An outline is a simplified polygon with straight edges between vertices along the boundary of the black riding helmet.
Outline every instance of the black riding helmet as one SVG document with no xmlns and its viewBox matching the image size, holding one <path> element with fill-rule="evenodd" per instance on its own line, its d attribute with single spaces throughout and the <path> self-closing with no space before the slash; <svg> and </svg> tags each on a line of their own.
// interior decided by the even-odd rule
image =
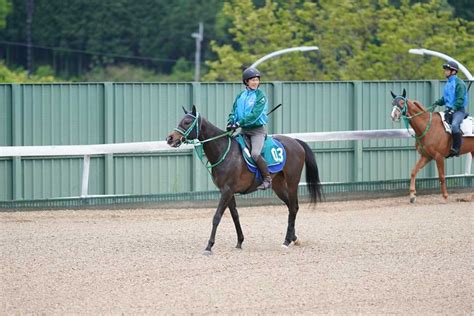
<svg viewBox="0 0 474 316">
<path fill-rule="evenodd" d="M 453 61 L 448 61 L 447 63 L 443 64 L 443 69 L 448 69 L 452 70 L 459 71 L 459 67 L 457 63 Z"/>
<path fill-rule="evenodd" d="M 242 78 L 244 84 L 246 84 L 246 81 L 250 79 L 255 77 L 259 77 L 260 79 L 260 73 L 256 68 L 250 67 L 243 71 Z"/>
</svg>

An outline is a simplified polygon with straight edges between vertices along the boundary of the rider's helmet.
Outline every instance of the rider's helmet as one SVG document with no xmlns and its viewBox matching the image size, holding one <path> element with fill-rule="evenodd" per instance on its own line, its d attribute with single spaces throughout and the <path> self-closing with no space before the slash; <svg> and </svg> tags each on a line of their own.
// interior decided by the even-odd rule
<svg viewBox="0 0 474 316">
<path fill-rule="evenodd" d="M 242 78 L 244 84 L 246 84 L 247 80 L 251 79 L 252 78 L 256 77 L 260 78 L 260 73 L 256 68 L 250 67 L 243 71 Z"/>
<path fill-rule="evenodd" d="M 447 63 L 443 64 L 443 69 L 448 69 L 452 70 L 459 71 L 459 67 L 457 63 L 453 61 L 448 61 Z"/>
</svg>

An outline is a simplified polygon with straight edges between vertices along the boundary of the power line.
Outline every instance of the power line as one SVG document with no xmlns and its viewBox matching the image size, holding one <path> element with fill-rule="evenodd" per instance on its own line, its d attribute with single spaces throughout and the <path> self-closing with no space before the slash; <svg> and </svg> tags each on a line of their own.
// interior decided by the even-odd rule
<svg viewBox="0 0 474 316">
<path fill-rule="evenodd" d="M 67 52 L 72 53 L 79 53 L 91 55 L 95 55 L 109 57 L 114 57 L 128 59 L 132 59 L 150 61 L 170 62 L 174 62 L 178 61 L 177 59 L 159 58 L 148 57 L 132 56 L 123 55 L 98 52 L 89 51 L 76 49 L 72 49 L 59 47 L 55 47 L 39 45 L 29 45 L 26 43 L 0 40 L 0 44 L 4 44 L 14 46 L 20 46 L 37 48 L 55 51 Z M 186 60 L 183 61 L 187 63 L 193 64 L 194 62 Z"/>
</svg>

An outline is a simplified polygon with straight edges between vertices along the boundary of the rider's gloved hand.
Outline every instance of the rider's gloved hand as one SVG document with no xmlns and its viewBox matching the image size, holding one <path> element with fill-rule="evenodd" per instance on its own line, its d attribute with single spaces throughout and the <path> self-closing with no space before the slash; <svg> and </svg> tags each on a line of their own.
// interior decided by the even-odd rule
<svg viewBox="0 0 474 316">
<path fill-rule="evenodd" d="M 226 130 L 229 131 L 234 131 L 240 127 L 240 125 L 237 121 L 236 123 L 231 123 L 227 125 Z"/>
</svg>

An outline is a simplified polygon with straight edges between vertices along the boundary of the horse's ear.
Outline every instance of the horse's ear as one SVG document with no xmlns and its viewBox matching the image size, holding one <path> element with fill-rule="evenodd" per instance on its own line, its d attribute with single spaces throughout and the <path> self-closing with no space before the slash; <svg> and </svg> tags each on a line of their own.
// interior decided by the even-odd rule
<svg viewBox="0 0 474 316">
<path fill-rule="evenodd" d="M 194 116 L 196 115 L 196 109 L 195 105 L 193 105 L 192 110 L 193 111 L 191 111 Z"/>
<path fill-rule="evenodd" d="M 394 91 L 390 91 L 391 94 L 394 99 L 396 98 L 396 95 L 392 92 Z"/>
<path fill-rule="evenodd" d="M 405 99 L 406 95 L 406 91 L 404 87 L 402 94 L 402 95 Z"/>
<path fill-rule="evenodd" d="M 183 105 L 182 108 L 185 114 L 188 114 L 188 112 L 184 107 Z"/>
</svg>

